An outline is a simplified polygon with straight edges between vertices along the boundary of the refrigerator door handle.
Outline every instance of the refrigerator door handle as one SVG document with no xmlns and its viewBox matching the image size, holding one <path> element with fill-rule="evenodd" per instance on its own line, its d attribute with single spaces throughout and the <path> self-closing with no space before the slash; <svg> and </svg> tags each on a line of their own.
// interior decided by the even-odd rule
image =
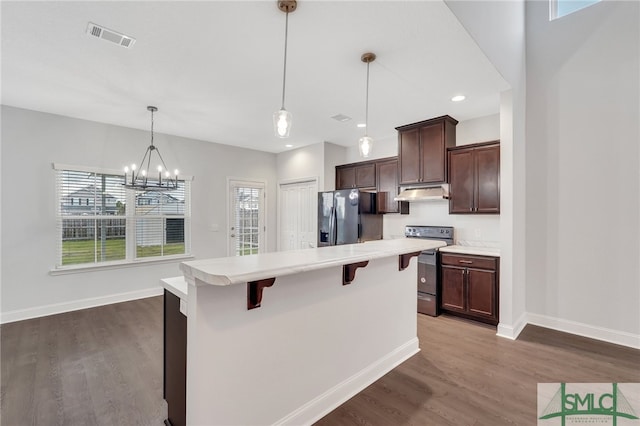
<svg viewBox="0 0 640 426">
<path fill-rule="evenodd" d="M 335 221 L 335 208 L 331 206 L 330 210 L 329 225 L 329 245 L 334 245 L 336 244 Z"/>
</svg>

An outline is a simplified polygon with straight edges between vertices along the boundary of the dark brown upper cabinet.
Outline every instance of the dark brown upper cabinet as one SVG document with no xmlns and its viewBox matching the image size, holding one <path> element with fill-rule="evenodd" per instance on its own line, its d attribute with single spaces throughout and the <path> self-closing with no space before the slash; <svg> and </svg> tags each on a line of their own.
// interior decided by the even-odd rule
<svg viewBox="0 0 640 426">
<path fill-rule="evenodd" d="M 377 193 L 376 213 L 399 213 L 408 214 L 409 210 L 409 205 L 405 202 L 397 202 L 393 200 L 399 194 L 398 175 L 398 160 L 397 156 L 336 166 L 336 190 L 356 188 L 374 191 Z"/>
<path fill-rule="evenodd" d="M 398 135 L 399 185 L 414 184 L 437 184 L 447 182 L 447 148 L 456 146 L 456 126 L 458 121 L 447 115 L 411 124 L 397 127 Z"/>
<path fill-rule="evenodd" d="M 376 189 L 378 193 L 378 213 L 396 213 L 400 212 L 404 213 L 408 213 L 408 203 L 393 201 L 398 194 L 398 162 L 397 157 L 393 158 L 376 162 L 376 172 L 377 180 Z"/>
<path fill-rule="evenodd" d="M 449 149 L 448 155 L 450 191 L 449 214 L 500 214 L 500 149 L 499 140 L 485 143 L 461 146 Z"/>
<path fill-rule="evenodd" d="M 376 168 L 375 163 L 370 162 L 360 164 L 358 163 L 336 166 L 336 189 L 349 189 L 353 188 L 372 189 L 376 187 Z"/>
</svg>

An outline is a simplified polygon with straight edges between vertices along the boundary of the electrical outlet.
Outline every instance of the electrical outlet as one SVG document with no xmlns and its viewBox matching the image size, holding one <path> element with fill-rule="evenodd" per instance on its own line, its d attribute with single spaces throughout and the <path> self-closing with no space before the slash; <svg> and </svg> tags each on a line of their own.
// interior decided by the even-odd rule
<svg viewBox="0 0 640 426">
<path fill-rule="evenodd" d="M 219 225 L 217 224 L 211 224 L 209 228 L 211 232 L 219 232 Z"/>
<path fill-rule="evenodd" d="M 476 239 L 481 239 L 482 235 L 482 233 L 481 229 L 477 228 L 474 231 L 474 235 Z"/>
</svg>

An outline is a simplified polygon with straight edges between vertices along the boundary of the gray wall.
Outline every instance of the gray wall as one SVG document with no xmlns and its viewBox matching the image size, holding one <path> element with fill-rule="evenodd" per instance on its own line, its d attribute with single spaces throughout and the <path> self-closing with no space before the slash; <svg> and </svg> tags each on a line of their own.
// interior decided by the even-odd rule
<svg viewBox="0 0 640 426">
<path fill-rule="evenodd" d="M 527 188 L 527 310 L 534 321 L 552 325 L 556 323 L 571 329 L 574 323 L 617 332 L 622 338 L 640 335 L 640 161 L 639 100 L 640 5 L 636 2 L 605 1 L 549 23 L 547 2 L 527 2 L 527 145 L 526 152 Z"/>
<path fill-rule="evenodd" d="M 28 316 L 66 310 L 109 301 L 115 295 L 134 296 L 159 287 L 159 278 L 181 275 L 176 262 L 52 276 L 48 273 L 56 265 L 56 210 L 54 174 L 51 163 L 120 169 L 126 164 L 139 159 L 149 142 L 149 132 L 4 106 L 2 112 L 2 306 L 3 319 L 8 315 Z M 194 176 L 192 187 L 192 254 L 198 258 L 226 256 L 227 202 L 227 177 L 267 180 L 267 249 L 272 252 L 276 246 L 276 158 L 274 154 L 160 134 L 156 134 L 156 143 L 169 167 L 177 167 L 182 174 Z"/>
</svg>

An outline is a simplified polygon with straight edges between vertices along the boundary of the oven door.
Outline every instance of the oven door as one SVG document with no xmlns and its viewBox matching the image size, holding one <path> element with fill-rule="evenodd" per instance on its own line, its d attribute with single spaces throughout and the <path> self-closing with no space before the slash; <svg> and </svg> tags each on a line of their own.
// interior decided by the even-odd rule
<svg viewBox="0 0 640 426">
<path fill-rule="evenodd" d="M 433 295 L 437 295 L 437 270 L 436 251 L 434 250 L 422 251 L 418 258 L 418 292 L 427 293 Z"/>
</svg>

